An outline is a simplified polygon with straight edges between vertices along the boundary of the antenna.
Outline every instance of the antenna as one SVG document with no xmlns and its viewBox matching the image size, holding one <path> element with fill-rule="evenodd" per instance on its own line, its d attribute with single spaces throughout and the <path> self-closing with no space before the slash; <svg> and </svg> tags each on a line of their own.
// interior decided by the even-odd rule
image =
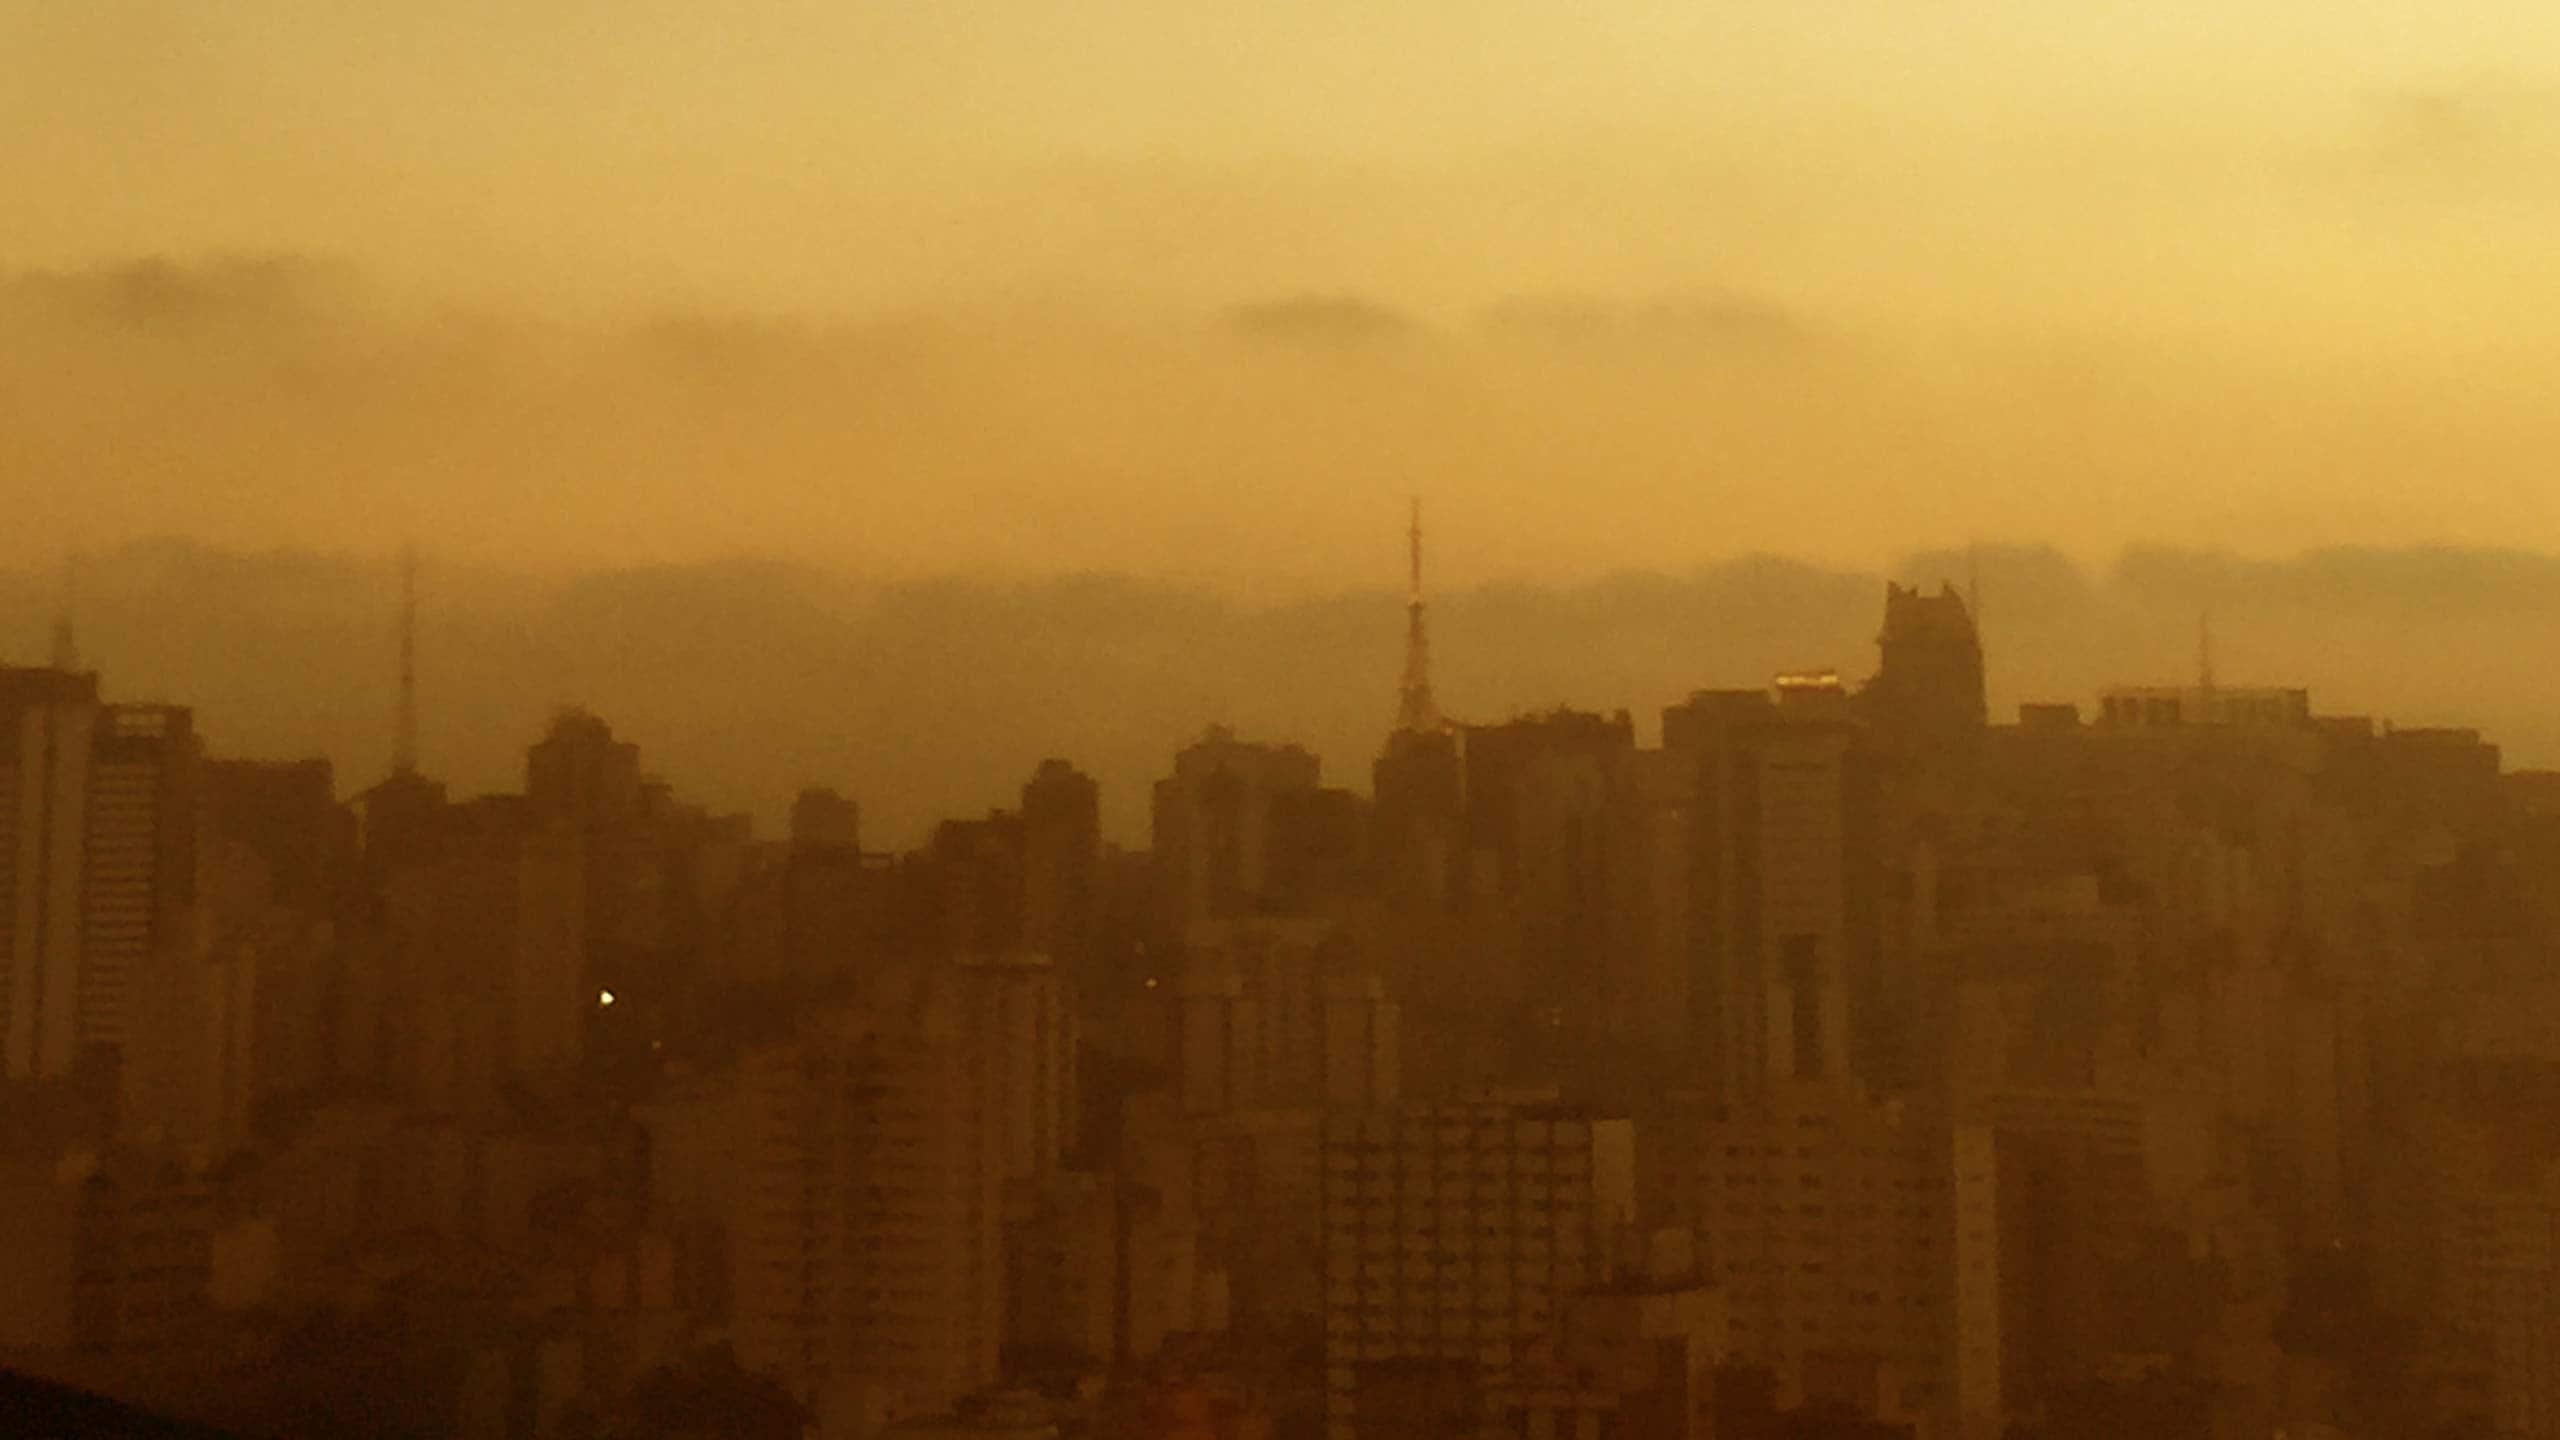
<svg viewBox="0 0 2560 1440">
<path fill-rule="evenodd" d="M 395 774 L 405 776 L 416 774 L 418 758 L 418 726 L 416 684 L 417 547 L 413 540 L 404 546 L 402 557 L 402 605 L 399 641 L 399 685 L 393 769 Z"/>
<path fill-rule="evenodd" d="M 1417 495 L 1412 501 L 1409 550 L 1408 644 L 1396 728 L 1400 732 L 1426 733 L 1441 730 L 1445 725 L 1432 694 L 1429 678 L 1427 630 L 1422 575 L 1422 536 L 1420 499 Z"/>
<path fill-rule="evenodd" d="M 78 670 L 78 654 L 74 629 L 78 584 L 78 558 L 76 552 L 65 557 L 63 569 L 61 602 L 52 631 L 49 663 L 52 669 L 66 672 Z"/>
<path fill-rule="evenodd" d="M 1411 502 L 1409 603 L 1419 605 L 1422 601 L 1422 530 L 1420 497 L 1416 495 Z"/>
</svg>

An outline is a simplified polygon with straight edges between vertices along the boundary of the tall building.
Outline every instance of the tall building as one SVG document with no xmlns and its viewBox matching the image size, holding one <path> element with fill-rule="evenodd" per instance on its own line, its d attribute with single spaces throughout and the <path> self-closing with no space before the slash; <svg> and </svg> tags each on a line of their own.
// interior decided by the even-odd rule
<svg viewBox="0 0 2560 1440">
<path fill-rule="evenodd" d="M 1268 1082 L 1263 1072 L 1263 1029 L 1257 1001 L 1247 994 L 1241 970 L 1223 954 L 1188 957 L 1177 983 L 1173 1056 L 1183 1113 L 1196 1116 L 1213 1116 L 1258 1108 L 1267 1102 Z"/>
<path fill-rule="evenodd" d="M 1321 1248 L 1322 1136 L 1327 1113 L 1314 1107 L 1249 1109 L 1203 1114 L 1178 1114 L 1167 1096 L 1136 1097 L 1123 1109 L 1122 1168 L 1140 1193 L 1151 1193 L 1160 1207 L 1148 1224 L 1158 1243 L 1178 1252 L 1183 1235 L 1192 1241 L 1189 1296 L 1169 1296 L 1168 1313 L 1187 1314 L 1202 1331 L 1287 1329 L 1319 1318 L 1323 1306 Z"/>
<path fill-rule="evenodd" d="M 1189 1113 L 1212 1114 L 1272 1107 L 1302 1108 L 1335 1103 L 1364 1104 L 1395 1098 L 1399 1010 L 1377 978 L 1361 966 L 1341 925 L 1306 917 L 1274 917 L 1197 925 L 1189 936 L 1176 996 L 1176 1076 Z"/>
<path fill-rule="evenodd" d="M 1973 1117 L 1992 1131 L 1998 1181 L 1997 1205 L 2003 1386 L 2014 1411 L 2036 1409 L 2068 1386 L 2095 1378 L 2100 1363 L 2111 1356 L 2145 1349 L 2140 1302 L 2171 1294 L 2168 1271 L 2144 1252 L 2145 1231 L 2162 1213 L 2148 1159 L 2150 1128 L 2146 1102 L 2091 1091 L 2019 1091 L 1989 1097 L 1974 1108 Z"/>
<path fill-rule="evenodd" d="M 1941 745 L 1979 733 L 1987 724 L 1984 658 L 1974 615 L 1950 585 L 1933 594 L 1888 583 L 1884 625 L 1879 638 L 1881 668 L 1859 696 L 1867 718 L 1886 734 L 1925 745 Z"/>
<path fill-rule="evenodd" d="M 246 1001 L 246 1014 L 231 1017 L 235 1028 L 219 1031 L 206 1024 L 196 1033 L 227 1036 L 212 1068 L 221 1085 L 199 1087 L 224 1095 L 218 1113 L 245 1119 L 252 1105 L 288 1097 L 317 1094 L 335 1073 L 350 1029 L 349 978 L 331 907 L 314 910 L 282 901 L 274 880 L 275 869 L 254 845 L 223 833 L 218 824 L 214 851 L 206 866 L 209 953 L 199 968 L 200 987 L 228 1001 Z M 182 1003 L 210 1009 L 192 995 Z"/>
<path fill-rule="evenodd" d="M 213 1074 L 246 1091 L 237 1102 L 214 1107 L 225 1116 L 244 1116 L 251 1102 L 315 1090 L 335 1069 L 347 1020 L 349 983 L 333 927 L 351 893 L 357 842 L 355 816 L 337 801 L 330 762 L 315 760 L 278 763 L 214 759 L 204 766 L 208 849 L 203 867 L 209 953 L 190 986 L 180 987 L 175 1008 L 207 1011 L 238 1002 L 249 1012 L 238 1019 L 251 1044 L 223 1043 L 208 1052 L 218 1062 L 227 1054 L 240 1063 L 213 1065 Z M 226 1031 L 191 1026 L 199 1042 Z M 187 1066 L 201 1077 L 206 1066 Z"/>
<path fill-rule="evenodd" d="M 211 760 L 203 767 L 209 819 L 215 833 L 245 845 L 265 866 L 273 902 L 316 916 L 326 915 L 336 900 L 355 841 L 353 818 L 336 801 L 333 766 L 325 758 L 286 762 Z"/>
<path fill-rule="evenodd" d="M 397 865 L 419 859 L 429 851 L 452 802 L 446 785 L 413 772 L 397 772 L 356 795 L 351 802 L 358 814 L 362 871 L 366 879 L 377 883 Z"/>
<path fill-rule="evenodd" d="M 794 848 L 858 852 L 860 848 L 860 807 L 856 801 L 830 788 L 813 787 L 802 790 L 793 803 L 790 819 L 790 842 Z"/>
<path fill-rule="evenodd" d="M 748 982 L 813 981 L 853 972 L 872 957 L 903 949 L 902 879 L 893 857 L 873 855 L 815 836 L 795 825 L 794 841 L 758 858 L 734 884 L 734 903 L 728 907 L 717 963 L 723 979 Z"/>
<path fill-rule="evenodd" d="M 927 942 L 937 953 L 960 957 L 1012 953 L 1025 944 L 1026 834 L 1022 816 L 999 810 L 977 820 L 947 820 L 938 824 L 916 875 L 929 893 L 921 897 Z"/>
<path fill-rule="evenodd" d="M 1552 1340 L 1573 1298 L 1613 1275 L 1612 1253 L 1634 1221 L 1634 1143 L 1632 1122 L 1549 1106 L 1488 1102 L 1344 1112 L 1328 1119 L 1324 1137 L 1323 1219 L 1328 1436 L 1333 1440 L 1393 1440 L 1409 1433 L 1403 1392 L 1417 1365 L 1432 1365 L 1436 1388 L 1480 1409 L 1486 1394 L 1518 1384 L 1538 1348 Z"/>
<path fill-rule="evenodd" d="M 2448 1061 L 2417 1083 L 2396 1120 L 2401 1147 L 2377 1198 L 2394 1202 L 2378 1218 L 2390 1243 L 2376 1254 L 2398 1272 L 2386 1293 L 2417 1316 L 2429 1334 L 2457 1340 L 2485 1361 L 2480 1407 L 2494 1433 L 2545 1440 L 2560 1436 L 2560 1143 L 2560 1070 L 2547 1059 L 2509 1056 Z"/>
<path fill-rule="evenodd" d="M 386 993 L 376 1040 L 394 1091 L 434 1109 L 470 1105 L 486 1098 L 502 1079 L 565 1069 L 582 1056 L 588 1021 L 602 994 L 588 982 L 588 855 L 580 834 L 556 825 L 536 825 L 523 798 L 501 796 L 450 807 L 427 846 L 384 879 Z"/>
<path fill-rule="evenodd" d="M 0 674 L 0 910 L 0 1043 L 10 1078 L 66 1076 L 85 1054 L 119 1052 L 131 1036 L 138 988 L 148 985 L 154 964 L 186 949 L 195 894 L 201 759 L 189 711 L 174 706 L 101 704 L 95 675 L 7 668 Z"/>
<path fill-rule="evenodd" d="M 642 777 L 637 745 L 617 740 L 607 722 L 584 710 L 570 707 L 556 714 L 546 735 L 527 751 L 526 796 L 535 819 L 585 829 L 637 821 L 641 808 Z"/>
<path fill-rule="evenodd" d="M 1597 963 L 1579 977 L 1575 990 L 1589 1019 L 1585 1034 L 1599 1037 L 1583 1046 L 1596 1079 L 1615 1085 L 1600 1072 L 1616 1058 L 1634 1061 L 1639 1082 L 1669 1067 L 1690 1072 L 1693 959 L 1690 894 L 1694 775 L 1688 758 L 1663 750 L 1635 751 L 1608 793 L 1602 838 L 1609 859 L 1602 877 L 1605 940 Z"/>
<path fill-rule="evenodd" d="M 1252 914 L 1262 909 L 1273 888 L 1273 815 L 1283 796 L 1315 790 L 1319 783 L 1319 760 L 1301 747 L 1241 741 L 1227 727 L 1216 726 L 1176 756 L 1173 774 L 1155 783 L 1153 801 L 1153 845 L 1167 918 L 1177 931 L 1197 920 Z"/>
<path fill-rule="evenodd" d="M 1362 974 L 1339 974 L 1326 980 L 1322 1040 L 1322 1104 L 1329 1110 L 1358 1110 L 1384 1108 L 1397 1104 L 1401 1093 L 1400 1009 L 1376 977 Z"/>
<path fill-rule="evenodd" d="M 1464 774 L 1457 731 L 1445 727 L 1423 731 L 1394 730 L 1372 768 L 1374 850 L 1390 897 L 1428 910 L 1452 906 L 1461 898 L 1467 876 L 1464 823 Z"/>
<path fill-rule="evenodd" d="M 1096 781 L 1062 758 L 1044 759 L 1021 790 L 1020 805 L 1024 844 L 1022 912 L 1024 948 L 1051 957 L 1079 985 L 1087 978 L 1082 970 L 1094 942 L 1100 850 L 1100 794 Z"/>
<path fill-rule="evenodd" d="M 827 1421 L 865 1435 L 881 1424 L 937 1412 L 995 1379 L 1003 1329 L 1000 1146 L 973 1063 L 964 1007 L 947 972 L 905 969 L 878 974 L 858 1003 L 808 1021 L 794 1038 L 751 1053 L 741 1071 L 737 1172 L 730 1235 L 734 1340 L 741 1363 L 781 1377 Z"/>
<path fill-rule="evenodd" d="M 1672 1095 L 1644 1117 L 1641 1172 L 1646 1223 L 1689 1228 L 1703 1248 L 1708 1276 L 1726 1291 L 1735 1358 L 1771 1371 L 1787 1407 L 1832 1401 L 1881 1418 L 1928 1424 L 1931 1434 L 1995 1440 L 2002 1400 L 1998 1187 L 1992 1136 L 1986 1126 L 1952 1126 L 1827 1085 L 1773 1090 L 1737 1112 L 1695 1094 Z"/>
<path fill-rule="evenodd" d="M 1365 888 L 1369 808 L 1364 798 L 1346 789 L 1328 787 L 1284 792 L 1273 799 L 1268 834 L 1269 863 L 1262 907 L 1266 912 L 1299 915 L 1326 913 Z"/>
<path fill-rule="evenodd" d="M 1869 948 L 1862 908 L 1863 781 L 1851 726 L 1836 715 L 1835 689 L 1782 686 L 1776 699 L 1760 691 L 1703 691 L 1663 714 L 1663 743 L 1688 791 L 1690 885 L 1685 923 L 1693 956 L 1689 989 L 1692 1045 L 1716 1064 L 1711 1083 L 1736 1101 L 1781 1083 L 1845 1081 L 1859 1062 L 1851 1047 L 1852 991 Z"/>
<path fill-rule="evenodd" d="M 667 927 L 667 858 L 659 831 L 671 804 L 666 787 L 643 774 L 637 745 L 619 740 L 604 719 L 572 707 L 556 715 L 545 737 L 527 749 L 525 810 L 532 828 L 570 839 L 581 853 L 585 890 L 585 971 L 601 985 L 634 988 L 647 968 L 636 960 L 664 943 Z"/>
<path fill-rule="evenodd" d="M 207 1291 L 212 1278 L 216 1214 L 212 1185 L 205 1175 L 181 1169 L 158 1154 L 121 1148 L 71 1154 L 58 1163 L 37 1167 L 20 1160 L 0 1164 L 0 1273 L 0 1291 L 10 1298 L 0 1309 L 0 1345 L 33 1350 L 137 1355 L 199 1342 L 208 1329 Z"/>
<path fill-rule="evenodd" d="M 1038 1181 L 1057 1171 L 1077 1146 L 1075 1128 L 1082 1110 L 1078 1087 L 1078 1032 L 1074 990 L 1045 956 L 1019 955 L 973 961 L 957 968 L 974 1064 L 982 1069 L 1006 1180 Z"/>
<path fill-rule="evenodd" d="M 1588 787 L 1615 773 L 1634 746 L 1632 719 L 1624 710 L 1607 716 L 1562 708 L 1493 725 L 1472 725 L 1464 728 L 1464 769 L 1466 830 L 1471 889 L 1479 895 L 1512 894 L 1527 883 L 1524 851 L 1549 858 L 1578 856 L 1585 846 L 1578 830 L 1591 820 L 1582 809 L 1537 803 L 1564 782 Z"/>
</svg>

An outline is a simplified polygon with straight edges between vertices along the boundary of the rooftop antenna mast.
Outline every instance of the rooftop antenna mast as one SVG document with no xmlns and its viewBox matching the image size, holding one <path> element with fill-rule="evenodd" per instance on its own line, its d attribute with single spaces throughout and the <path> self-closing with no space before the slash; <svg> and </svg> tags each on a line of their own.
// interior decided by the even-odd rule
<svg viewBox="0 0 2560 1440">
<path fill-rule="evenodd" d="M 1444 725 L 1431 690 L 1422 567 L 1422 528 L 1419 496 L 1412 501 L 1409 543 L 1408 642 L 1396 729 L 1402 732 L 1424 733 L 1440 730 Z"/>
<path fill-rule="evenodd" d="M 393 770 L 399 776 L 415 775 L 418 762 L 418 720 L 416 687 L 417 549 L 414 540 L 404 545 L 402 556 L 402 605 L 399 641 L 399 685 Z"/>
<path fill-rule="evenodd" d="M 49 663 L 52 669 L 65 672 L 77 670 L 79 662 L 74 627 L 78 585 L 78 557 L 75 553 L 64 557 L 61 604 L 52 629 Z"/>
</svg>

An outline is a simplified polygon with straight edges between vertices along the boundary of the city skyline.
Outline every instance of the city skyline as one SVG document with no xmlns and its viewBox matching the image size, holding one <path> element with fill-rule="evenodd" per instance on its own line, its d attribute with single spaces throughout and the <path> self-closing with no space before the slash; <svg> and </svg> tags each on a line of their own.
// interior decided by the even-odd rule
<svg viewBox="0 0 2560 1440">
<path fill-rule="evenodd" d="M 2560 5 L 1788 0 L 1084 0 L 0 1 L 0 1431 L 420 1440 L 2560 1440 L 2560 704 L 2560 406 Z"/>
<path fill-rule="evenodd" d="M 2528 880 L 2560 837 L 2560 772 L 2515 769 L 2481 732 L 2333 713 L 2304 688 L 2236 677 L 2199 618 L 2189 677 L 1991 713 L 1982 573 L 1867 592 L 1875 666 L 1802 668 L 1664 697 L 1658 729 L 1568 701 L 1490 722 L 1440 710 L 1419 509 L 1408 512 L 1402 673 L 1368 689 L 1371 785 L 1342 786 L 1302 744 L 1211 723 L 1153 762 L 1143 849 L 1104 843 L 1105 785 L 1053 750 L 997 809 L 941 818 L 921 845 L 877 831 L 858 780 L 805 776 L 783 835 L 698 799 L 688 776 L 591 708 L 552 710 L 507 787 L 477 794 L 437 778 L 414 728 L 433 708 L 416 623 L 435 591 L 404 556 L 387 644 L 393 763 L 370 776 L 211 744 L 184 704 L 114 704 L 96 671 L 0 667 L 0 1093 L 17 1111 L 0 1138 L 0 1264 L 29 1300 L 0 1319 L 0 1343 L 36 1373 L 254 1428 L 325 1434 L 340 1406 L 410 1414 L 419 1433 L 542 1437 L 648 1425 L 652 1393 L 820 1440 L 1159 1440 L 1209 1383 L 1242 1440 L 1516 1440 L 1856 1433 L 1921 1440 L 2075 1436 L 2112 1408 L 2167 1405 L 2179 1437 L 2372 1405 L 2531 1437 L 2553 1424 L 2538 1356 L 2560 1346 L 2549 1264 L 2505 1238 L 2551 1224 L 2550 1168 L 2513 1160 L 2537 1090 L 2503 1091 L 2560 1033 L 2541 974 L 2560 939 Z M 2255 1336 L 2330 1388 L 2270 1383 L 2223 1345 Z M 369 1345 L 451 1377 L 350 1370 Z M 2440 1200 L 2394 1181 L 2418 1156 L 2451 1176 Z M 2375 1023 L 2401 1005 L 2428 1017 L 2404 1044 Z M 2415 1111 L 2379 1103 L 2391 1075 L 2419 1077 Z M 84 655 L 66 590 L 54 654 Z M 2399 1367 L 2353 1373 L 2357 1344 Z"/>
<path fill-rule="evenodd" d="M 1086 755 L 1107 779 L 1106 832 L 1122 844 L 1142 842 L 1147 766 L 1209 722 L 1309 739 L 1333 776 L 1358 777 L 1374 739 L 1375 709 L 1348 686 L 1254 683 L 1264 664 L 1328 681 L 1357 672 L 1393 694 L 1404 585 L 1266 602 L 1137 577 L 1071 576 L 1026 583 L 936 579 L 903 584 L 763 561 L 611 568 L 563 582 L 430 555 L 425 615 L 429 769 L 463 789 L 502 790 L 513 775 L 512 735 L 538 728 L 559 705 L 591 705 L 704 775 L 711 795 L 774 830 L 802 780 L 868 781 L 877 833 L 916 840 L 939 817 L 1001 802 L 1007 791 L 979 772 L 990 756 L 1015 757 L 1024 772 L 1055 747 Z M 1880 575 L 1749 556 L 1678 573 L 1566 587 L 1442 579 L 1463 560 L 1434 532 L 1432 582 L 1438 687 L 1463 719 L 1488 722 L 1575 702 L 1633 710 L 1649 736 L 1654 708 L 1703 685 L 1756 683 L 1784 671 L 1828 666 L 1853 675 L 1875 649 L 1871 599 L 1887 578 L 1983 587 L 1996 719 L 2034 702 L 2091 700 L 2111 684 L 2183 683 L 2195 674 L 2198 617 L 2213 611 L 2232 680 L 2304 684 L 2326 703 L 2402 724 L 2468 726 L 2493 734 L 2521 768 L 2560 764 L 2560 727 L 2537 701 L 2531 678 L 2475 644 L 2477 616 L 2493 610 L 2524 644 L 2544 625 L 2560 644 L 2560 564 L 2513 552 L 2405 548 L 2306 554 L 2287 562 L 2140 548 L 2093 572 L 2052 551 L 1998 545 L 1914 555 Z M 91 556 L 81 646 L 138 687 L 119 699 L 185 689 L 221 742 L 263 753 L 325 752 L 349 775 L 375 774 L 393 764 L 402 555 L 264 555 L 167 542 Z M 798 697 L 757 714 L 755 724 L 790 742 L 742 771 L 725 731 L 655 678 L 743 664 L 737 679 Z M 47 617 L 16 652 L 40 662 L 64 604 L 59 573 L 21 574 L 20 599 Z M 1110 714 L 1077 701 L 1073 667 L 1100 654 L 1135 705 Z M 948 711 L 968 693 L 1064 697 L 1049 715 Z M 274 675 L 212 662 L 272 646 L 295 658 Z M 274 683 L 296 668 L 338 680 L 290 703 Z M 916 644 L 943 631 L 950 669 L 922 668 Z M 721 632 L 759 632 L 769 659 L 721 647 Z M 1204 668 L 1182 646 L 1215 644 L 1237 664 Z M 635 665 L 580 665 L 579 654 L 630 655 Z M 864 682 L 879 673 L 902 677 L 885 697 Z M 865 753 L 910 757 L 882 768 Z"/>
</svg>

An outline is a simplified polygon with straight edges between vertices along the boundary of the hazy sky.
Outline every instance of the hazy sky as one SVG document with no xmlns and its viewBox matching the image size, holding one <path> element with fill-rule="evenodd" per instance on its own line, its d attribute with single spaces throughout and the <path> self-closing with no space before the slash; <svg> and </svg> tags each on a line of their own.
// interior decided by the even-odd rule
<svg viewBox="0 0 2560 1440">
<path fill-rule="evenodd" d="M 332 0 L 0 0 L 0 490 L 29 489 L 0 560 L 172 531 L 238 544 L 378 545 L 411 528 L 498 559 L 667 559 L 752 549 L 901 570 L 1107 568 L 1330 585 L 1393 568 L 1395 496 L 1431 494 L 1452 576 L 1573 575 L 1767 548 L 1850 564 L 1977 536 L 2053 542 L 2088 557 L 2146 537 L 2272 553 L 2335 541 L 2433 539 L 2558 547 L 2560 294 L 2545 274 L 2560 221 L 2560 7 L 2522 1 L 2086 3 L 2081 0 L 1406 0 L 1378 2 L 471 0 L 374 6 Z"/>
</svg>

